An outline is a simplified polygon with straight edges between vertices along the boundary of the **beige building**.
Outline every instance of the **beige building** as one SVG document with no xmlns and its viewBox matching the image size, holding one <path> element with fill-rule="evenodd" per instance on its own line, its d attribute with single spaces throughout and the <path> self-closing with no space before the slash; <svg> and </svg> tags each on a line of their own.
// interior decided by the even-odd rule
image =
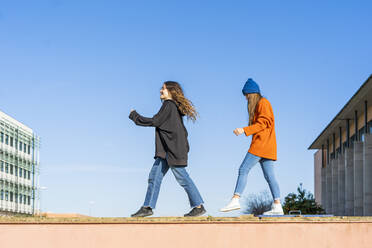
<svg viewBox="0 0 372 248">
<path fill-rule="evenodd" d="M 314 189 L 316 201 L 321 204 L 328 214 L 354 216 L 372 216 L 372 107 L 372 74 L 345 105 L 309 147 L 309 149 L 316 149 L 314 156 Z"/>
</svg>

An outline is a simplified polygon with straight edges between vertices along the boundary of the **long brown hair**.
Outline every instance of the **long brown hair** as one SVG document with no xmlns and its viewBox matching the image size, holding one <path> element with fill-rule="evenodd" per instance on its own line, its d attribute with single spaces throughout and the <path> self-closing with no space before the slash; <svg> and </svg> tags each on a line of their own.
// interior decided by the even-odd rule
<svg viewBox="0 0 372 248">
<path fill-rule="evenodd" d="M 257 93 L 251 93 L 246 95 L 248 102 L 248 107 L 247 105 L 249 117 L 249 125 L 252 125 L 254 117 L 254 116 L 256 109 L 258 103 L 262 97 L 261 94 Z"/>
<path fill-rule="evenodd" d="M 198 114 L 192 102 L 184 96 L 184 94 L 182 88 L 178 82 L 172 81 L 165 81 L 164 84 L 171 95 L 177 106 L 182 115 L 186 115 L 188 119 L 190 119 L 193 121 L 197 120 Z"/>
</svg>

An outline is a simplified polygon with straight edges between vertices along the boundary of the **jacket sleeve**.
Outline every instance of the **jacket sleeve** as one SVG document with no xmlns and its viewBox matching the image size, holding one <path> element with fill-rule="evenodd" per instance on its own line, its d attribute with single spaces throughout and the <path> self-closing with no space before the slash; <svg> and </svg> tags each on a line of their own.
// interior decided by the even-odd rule
<svg viewBox="0 0 372 248">
<path fill-rule="evenodd" d="M 171 109 L 168 102 L 164 102 L 161 108 L 157 114 L 156 114 L 151 118 L 146 117 L 142 116 L 135 111 L 132 111 L 129 116 L 130 119 L 137 125 L 141 126 L 160 127 L 169 117 L 171 110 Z"/>
<path fill-rule="evenodd" d="M 258 115 L 254 124 L 251 125 L 243 128 L 246 136 L 249 136 L 257 133 L 267 128 L 270 128 L 273 124 L 274 126 L 274 119 L 272 111 L 270 104 L 267 100 L 264 100 L 258 107 Z"/>
</svg>

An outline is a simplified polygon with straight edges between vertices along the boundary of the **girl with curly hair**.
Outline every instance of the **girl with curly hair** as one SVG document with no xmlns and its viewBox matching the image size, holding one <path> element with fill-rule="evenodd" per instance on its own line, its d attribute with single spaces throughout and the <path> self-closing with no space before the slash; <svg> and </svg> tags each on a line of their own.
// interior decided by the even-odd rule
<svg viewBox="0 0 372 248">
<path fill-rule="evenodd" d="M 155 161 L 149 175 L 147 192 L 143 206 L 135 213 L 130 216 L 135 217 L 144 217 L 152 215 L 156 204 L 162 180 L 170 168 L 177 181 L 184 189 L 188 196 L 191 208 L 190 212 L 183 216 L 190 217 L 203 215 L 206 211 L 203 205 L 203 200 L 198 190 L 186 170 L 189 150 L 189 144 L 187 138 L 188 134 L 183 122 L 183 116 L 187 116 L 188 119 L 195 121 L 198 115 L 191 101 L 184 96 L 183 91 L 179 83 L 171 81 L 165 81 L 160 91 L 160 98 L 163 103 L 158 113 L 151 118 L 144 117 L 140 115 L 134 110 L 131 111 L 129 118 L 137 125 L 155 127 Z"/>
</svg>

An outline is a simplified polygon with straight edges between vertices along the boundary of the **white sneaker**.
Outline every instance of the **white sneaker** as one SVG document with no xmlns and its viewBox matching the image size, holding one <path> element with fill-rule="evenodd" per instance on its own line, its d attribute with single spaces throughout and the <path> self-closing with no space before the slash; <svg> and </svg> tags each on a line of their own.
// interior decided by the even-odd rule
<svg viewBox="0 0 372 248">
<path fill-rule="evenodd" d="M 222 212 L 226 212 L 234 210 L 236 210 L 240 209 L 240 207 L 239 198 L 232 198 L 228 205 L 227 205 L 219 210 Z"/>
<path fill-rule="evenodd" d="M 268 211 L 263 213 L 263 215 L 284 215 L 283 209 L 280 203 L 273 203 L 272 205 L 272 209 Z"/>
</svg>

